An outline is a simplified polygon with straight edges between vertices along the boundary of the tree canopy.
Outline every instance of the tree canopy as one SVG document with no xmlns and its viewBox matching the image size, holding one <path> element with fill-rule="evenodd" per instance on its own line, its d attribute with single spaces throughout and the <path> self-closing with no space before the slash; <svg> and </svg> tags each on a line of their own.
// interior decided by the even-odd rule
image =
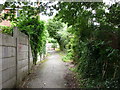
<svg viewBox="0 0 120 90">
<path fill-rule="evenodd" d="M 65 37 L 61 37 L 64 36 L 61 34 L 65 33 L 64 28 L 64 24 L 60 21 L 54 20 L 56 19 L 53 19 L 49 20 L 46 26 L 50 36 L 51 37 L 57 40 L 57 41 L 59 45 L 61 50 L 64 50 L 65 48 L 65 43 L 64 40 L 65 42 Z M 62 33 L 62 31 L 63 31 L 63 32 Z"/>
<path fill-rule="evenodd" d="M 37 18 L 39 12 L 43 13 L 47 15 L 52 15 L 54 10 L 58 11 L 54 19 L 48 21 L 47 25 L 46 26 L 49 33 L 50 37 L 56 39 L 60 46 L 60 47 L 62 51 L 65 47 L 67 50 L 67 54 L 66 59 L 73 59 L 76 64 L 77 64 L 77 68 L 76 70 L 79 74 L 81 87 L 87 87 L 104 88 L 102 87 L 109 88 L 115 88 L 120 87 L 120 55 L 120 35 L 119 37 L 120 31 L 120 3 L 116 3 L 111 5 L 105 5 L 104 3 L 100 2 L 59 2 L 56 4 L 49 6 L 50 2 L 46 3 L 40 3 L 39 2 L 38 7 L 31 7 L 30 5 L 26 5 L 22 7 L 22 10 L 20 10 L 21 17 L 15 18 L 13 14 L 15 10 L 18 6 L 17 6 L 13 3 L 11 4 L 12 10 L 11 9 L 11 14 L 8 13 L 3 15 L 3 17 L 15 22 L 16 25 L 25 33 L 29 35 L 30 35 L 31 42 L 34 57 L 34 63 L 37 61 L 36 54 L 41 52 L 38 50 L 43 50 L 43 46 L 45 46 L 46 37 L 44 23 L 43 22 L 38 20 L 38 16 Z M 64 29 L 64 22 L 67 26 L 66 31 Z M 10 4 L 6 2 L 5 7 L 9 5 Z M 51 12 L 49 13 L 47 12 L 48 8 Z"/>
<path fill-rule="evenodd" d="M 68 44 L 69 48 L 68 49 L 68 56 L 74 60 L 78 65 L 77 70 L 78 73 L 79 71 L 80 77 L 81 87 L 108 87 L 106 88 L 113 87 L 120 87 L 119 85 L 120 81 L 119 73 L 120 67 L 120 62 L 118 61 L 120 58 L 119 42 L 119 37 L 118 33 L 120 32 L 119 25 L 119 14 L 119 7 L 120 7 L 119 3 L 112 4 L 111 6 L 105 4 L 101 2 L 102 3 L 94 2 L 59 2 L 57 5 L 58 15 L 57 13 L 56 18 L 67 24 L 71 29 L 68 29 L 68 30 L 72 37 L 69 37 L 70 42 Z"/>
</svg>

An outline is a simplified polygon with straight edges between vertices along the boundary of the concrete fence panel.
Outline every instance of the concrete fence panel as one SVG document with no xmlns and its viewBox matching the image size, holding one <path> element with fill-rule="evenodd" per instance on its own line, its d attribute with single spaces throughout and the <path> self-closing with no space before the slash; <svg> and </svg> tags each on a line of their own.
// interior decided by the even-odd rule
<svg viewBox="0 0 120 90">
<path fill-rule="evenodd" d="M 1 56 L 2 62 L 2 88 L 11 88 L 15 86 L 16 78 L 16 53 L 15 55 L 16 51 L 15 53 L 16 46 L 14 37 L 13 37 L 9 35 L 2 34 L 2 46 L 1 44 L 2 50 L 2 58 Z"/>
<path fill-rule="evenodd" d="M 33 61 L 31 49 L 29 42 L 29 40 L 28 36 L 22 33 L 16 28 L 15 27 L 13 34 L 13 36 L 2 34 L 0 32 L 0 89 L 3 88 L 11 88 L 15 87 L 20 84 L 24 77 L 27 76 L 31 69 L 33 64 Z"/>
<path fill-rule="evenodd" d="M 2 34 L 0 32 L 0 90 L 2 89 Z"/>
</svg>

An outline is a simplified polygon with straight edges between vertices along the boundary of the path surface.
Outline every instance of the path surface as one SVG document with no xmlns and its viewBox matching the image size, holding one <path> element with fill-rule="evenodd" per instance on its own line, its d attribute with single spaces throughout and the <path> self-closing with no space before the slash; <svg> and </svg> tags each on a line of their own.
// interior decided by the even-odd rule
<svg viewBox="0 0 120 90">
<path fill-rule="evenodd" d="M 38 67 L 33 74 L 32 74 L 28 77 L 28 81 L 26 83 L 25 81 L 23 87 L 28 88 L 65 88 L 66 86 L 65 74 L 67 73 L 68 69 L 65 65 L 65 64 L 61 59 L 61 55 L 60 57 L 59 53 L 55 52 L 52 52 L 50 56 L 47 57 L 47 61 L 39 65 Z"/>
</svg>

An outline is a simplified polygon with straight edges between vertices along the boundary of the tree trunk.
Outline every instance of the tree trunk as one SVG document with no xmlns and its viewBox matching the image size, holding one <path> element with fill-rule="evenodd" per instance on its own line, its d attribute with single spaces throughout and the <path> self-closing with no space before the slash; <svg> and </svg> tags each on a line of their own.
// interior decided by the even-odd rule
<svg viewBox="0 0 120 90">
<path fill-rule="evenodd" d="M 60 45 L 60 50 L 63 51 L 64 50 L 64 46 L 62 42 L 60 41 L 58 41 L 59 47 Z"/>
<path fill-rule="evenodd" d="M 37 60 L 37 52 L 38 51 L 34 50 L 33 62 L 33 64 L 37 65 L 36 64 Z"/>
</svg>

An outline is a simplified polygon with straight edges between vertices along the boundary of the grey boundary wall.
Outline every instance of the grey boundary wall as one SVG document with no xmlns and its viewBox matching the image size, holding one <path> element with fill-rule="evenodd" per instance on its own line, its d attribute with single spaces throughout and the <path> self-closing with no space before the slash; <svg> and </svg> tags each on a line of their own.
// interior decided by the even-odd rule
<svg viewBox="0 0 120 90">
<path fill-rule="evenodd" d="M 29 40 L 28 36 L 22 33 L 16 28 L 15 27 L 13 34 L 13 36 L 8 35 L 4 34 L 1 34 L 0 32 L 0 89 L 3 88 L 12 88 L 17 86 L 21 83 L 25 76 L 27 76 L 31 69 L 33 64 L 31 49 L 29 42 Z"/>
<path fill-rule="evenodd" d="M 2 86 L 2 34 L 0 34 L 0 90 L 1 90 Z"/>
</svg>

